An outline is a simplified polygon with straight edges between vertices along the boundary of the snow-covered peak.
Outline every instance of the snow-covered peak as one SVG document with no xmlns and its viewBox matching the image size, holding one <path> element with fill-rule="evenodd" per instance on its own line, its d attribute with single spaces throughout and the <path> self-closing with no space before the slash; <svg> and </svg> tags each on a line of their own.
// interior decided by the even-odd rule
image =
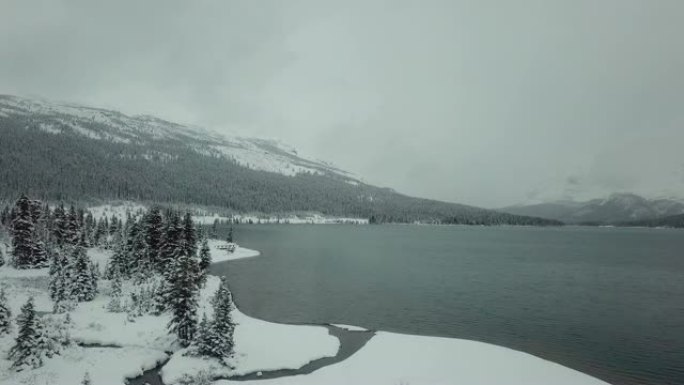
<svg viewBox="0 0 684 385">
<path fill-rule="evenodd" d="M 198 153 L 209 156 L 226 158 L 248 168 L 291 176 L 303 173 L 335 175 L 353 184 L 362 182 L 358 178 L 328 163 L 300 156 L 296 149 L 276 139 L 251 138 L 240 136 L 230 136 L 200 127 L 174 123 L 149 115 L 141 115 L 131 116 L 115 111 L 66 103 L 49 101 L 42 99 L 0 95 L 0 118 L 29 117 L 40 130 L 53 134 L 71 133 L 93 139 L 124 143 L 144 144 L 158 142 L 171 143 L 188 147 Z"/>
</svg>

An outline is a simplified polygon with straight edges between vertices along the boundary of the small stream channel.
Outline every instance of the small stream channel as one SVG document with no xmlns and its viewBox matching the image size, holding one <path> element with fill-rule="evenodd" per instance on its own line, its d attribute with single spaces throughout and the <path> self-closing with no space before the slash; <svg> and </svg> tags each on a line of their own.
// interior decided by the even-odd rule
<svg viewBox="0 0 684 385">
<path fill-rule="evenodd" d="M 332 357 L 325 357 L 314 360 L 297 369 L 283 369 L 267 371 L 253 372 L 241 375 L 213 378 L 213 380 L 222 380 L 220 379 L 235 381 L 258 380 L 272 379 L 289 376 L 308 374 L 313 372 L 321 368 L 343 361 L 358 351 L 374 336 L 375 332 L 371 331 L 354 331 L 331 325 L 308 325 L 311 326 L 322 326 L 328 329 L 329 334 L 337 338 L 340 342 L 340 346 L 336 355 Z M 164 385 L 161 379 L 159 372 L 170 359 L 170 354 L 169 358 L 162 362 L 154 368 L 144 371 L 142 375 L 128 380 L 127 385 Z"/>
</svg>

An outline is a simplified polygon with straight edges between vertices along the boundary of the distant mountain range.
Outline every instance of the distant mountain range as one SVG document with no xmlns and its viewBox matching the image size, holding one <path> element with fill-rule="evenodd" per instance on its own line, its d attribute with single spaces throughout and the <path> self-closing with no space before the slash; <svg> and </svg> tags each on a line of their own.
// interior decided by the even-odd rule
<svg viewBox="0 0 684 385">
<path fill-rule="evenodd" d="M 521 205 L 502 208 L 501 211 L 517 215 L 527 215 L 562 221 L 568 224 L 613 225 L 644 225 L 648 222 L 655 224 L 660 223 L 662 219 L 673 217 L 672 223 L 676 223 L 676 217 L 684 214 L 684 202 L 676 199 L 648 199 L 634 194 L 624 193 L 615 193 L 604 199 L 596 199 L 584 202 L 562 201 L 529 205 Z"/>
<path fill-rule="evenodd" d="M 293 149 L 277 141 L 222 135 L 200 128 L 170 122 L 150 116 L 130 116 L 116 111 L 0 94 L 0 199 L 11 200 L 23 193 L 46 200 L 122 200 L 196 204 L 239 213 L 281 213 L 314 212 L 325 215 L 370 218 L 378 222 L 422 222 L 466 224 L 558 225 L 558 221 L 517 215 L 458 204 L 406 196 L 391 189 L 378 187 L 363 182 L 360 178 L 322 161 L 302 157 Z"/>
</svg>

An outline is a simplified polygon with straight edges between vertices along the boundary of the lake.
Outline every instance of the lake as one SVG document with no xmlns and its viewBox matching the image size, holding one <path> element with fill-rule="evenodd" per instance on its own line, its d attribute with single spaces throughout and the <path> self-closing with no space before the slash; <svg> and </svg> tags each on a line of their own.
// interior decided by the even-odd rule
<svg viewBox="0 0 684 385">
<path fill-rule="evenodd" d="M 236 230 L 236 240 L 243 246 L 260 250 L 263 256 L 214 266 L 213 274 L 227 274 L 237 302 L 243 312 L 266 320 L 296 323 L 341 323 L 394 332 L 471 339 L 508 347 L 546 358 L 615 384 L 684 384 L 684 232 L 680 230 L 572 227 L 550 228 L 380 225 L 375 226 L 332 225 L 240 225 Z"/>
</svg>

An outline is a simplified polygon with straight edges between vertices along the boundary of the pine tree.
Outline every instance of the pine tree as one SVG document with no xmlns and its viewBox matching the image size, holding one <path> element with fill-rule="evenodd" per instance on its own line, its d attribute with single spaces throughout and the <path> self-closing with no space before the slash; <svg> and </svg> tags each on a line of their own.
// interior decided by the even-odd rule
<svg viewBox="0 0 684 385">
<path fill-rule="evenodd" d="M 92 274 L 91 263 L 86 253 L 85 246 L 81 243 L 74 247 L 74 249 L 72 256 L 72 277 L 71 284 L 73 294 L 76 300 L 80 302 L 93 300 L 95 298 L 97 291 L 97 281 Z"/>
<path fill-rule="evenodd" d="M 31 204 L 28 198 L 23 194 L 15 204 L 16 214 L 12 222 L 13 266 L 19 269 L 24 269 L 32 267 L 33 239 L 34 226 L 31 214 Z"/>
<path fill-rule="evenodd" d="M 12 317 L 10 308 L 7 300 L 6 295 L 4 288 L 0 288 L 0 336 L 10 333 L 11 329 L 11 319 Z"/>
<path fill-rule="evenodd" d="M 17 319 L 17 324 L 19 333 L 15 340 L 15 344 L 10 350 L 8 356 L 12 363 L 11 368 L 20 371 L 26 368 L 36 368 L 42 366 L 42 354 L 40 340 L 41 339 L 40 330 L 33 303 L 33 298 L 29 298 L 26 304 L 22 306 L 21 313 Z"/>
<path fill-rule="evenodd" d="M 151 267 L 146 262 L 146 246 L 144 238 L 144 234 L 140 223 L 134 220 L 129 229 L 124 253 L 127 266 L 126 269 L 130 275 L 148 276 L 151 271 Z"/>
<path fill-rule="evenodd" d="M 174 259 L 178 249 L 181 243 L 181 239 L 183 235 L 179 217 L 176 212 L 170 211 L 167 216 L 163 231 L 162 242 L 159 257 L 160 266 L 158 270 L 166 277 L 170 274 L 173 267 Z"/>
<path fill-rule="evenodd" d="M 63 204 L 61 204 L 55 208 L 53 215 L 54 219 L 52 234 L 55 245 L 61 248 L 65 245 L 66 236 L 67 230 L 67 219 L 65 210 Z"/>
<path fill-rule="evenodd" d="M 99 246 L 104 244 L 106 240 L 106 231 L 107 233 L 105 221 L 106 217 L 105 219 L 101 219 L 98 221 L 96 221 L 95 229 L 93 233 L 93 245 L 95 246 Z"/>
<path fill-rule="evenodd" d="M 170 270 L 167 295 L 165 297 L 167 305 L 172 313 L 172 317 L 168 325 L 169 331 L 176 334 L 180 342 L 183 346 L 187 346 L 193 339 L 197 322 L 196 316 L 198 291 L 196 286 L 197 280 L 196 273 L 197 269 L 195 261 L 187 252 L 187 248 L 182 243 L 176 250 Z"/>
<path fill-rule="evenodd" d="M 214 310 L 214 322 L 220 333 L 230 335 L 232 342 L 232 336 L 235 325 L 232 319 L 231 312 L 233 309 L 232 295 L 228 287 L 227 279 L 222 276 L 221 282 L 217 291 L 212 299 L 212 303 Z"/>
<path fill-rule="evenodd" d="M 0 267 L 4 266 L 5 262 L 4 254 L 1 248 L 0 251 Z"/>
<path fill-rule="evenodd" d="M 121 302 L 122 294 L 122 283 L 120 275 L 116 274 L 113 278 L 111 282 L 111 291 L 110 296 L 111 298 L 107 306 L 108 311 L 113 312 L 123 312 L 123 307 Z"/>
<path fill-rule="evenodd" d="M 119 275 L 123 277 L 130 277 L 130 273 L 126 255 L 125 245 L 120 241 L 115 247 L 114 252 L 108 264 L 107 269 L 107 273 L 106 277 L 111 279 L 115 275 Z"/>
<path fill-rule="evenodd" d="M 186 254 L 194 258 L 197 254 L 197 234 L 192 218 L 191 214 L 189 212 L 185 214 L 182 225 L 183 229 L 183 239 L 186 249 Z"/>
<path fill-rule="evenodd" d="M 32 267 L 44 267 L 48 265 L 47 241 L 48 237 L 47 226 L 49 211 L 43 211 L 43 206 L 42 202 L 35 200 L 30 201 L 31 218 L 34 225 L 31 238 L 31 263 Z"/>
<path fill-rule="evenodd" d="M 69 245 L 76 245 L 79 243 L 81 234 L 81 228 L 79 219 L 79 215 L 76 211 L 75 207 L 72 205 L 66 215 L 66 222 L 65 243 Z"/>
<path fill-rule="evenodd" d="M 162 242 L 163 219 L 159 207 L 153 207 L 144 218 L 144 238 L 146 246 L 146 250 L 145 253 L 147 262 L 158 271 L 161 272 L 159 259 L 160 257 L 160 250 Z"/>
<path fill-rule="evenodd" d="M 199 285 L 203 287 L 206 282 L 209 268 L 211 264 L 211 257 L 210 250 L 207 239 L 205 237 L 202 241 L 202 245 L 200 250 L 199 263 Z"/>
</svg>

